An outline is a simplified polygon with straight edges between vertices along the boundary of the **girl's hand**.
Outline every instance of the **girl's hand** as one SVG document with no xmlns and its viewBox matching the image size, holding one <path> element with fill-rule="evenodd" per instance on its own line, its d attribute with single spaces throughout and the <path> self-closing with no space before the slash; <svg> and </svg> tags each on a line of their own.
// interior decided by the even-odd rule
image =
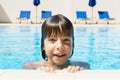
<svg viewBox="0 0 120 80">
<path fill-rule="evenodd" d="M 63 68 L 69 72 L 73 73 L 84 69 L 83 67 L 77 66 L 68 66 L 67 68 Z M 43 65 L 45 66 L 41 66 L 36 69 L 39 70 L 47 72 L 53 72 L 57 69 L 56 68 L 51 66 L 47 66 Z M 60 69 L 59 68 L 59 70 L 60 70 Z"/>
<path fill-rule="evenodd" d="M 67 69 L 67 71 L 72 73 L 85 69 L 83 67 L 77 66 L 69 66 L 65 69 Z"/>
<path fill-rule="evenodd" d="M 41 66 L 36 69 L 39 70 L 47 72 L 54 72 L 55 70 L 55 68 L 48 66 Z"/>
</svg>

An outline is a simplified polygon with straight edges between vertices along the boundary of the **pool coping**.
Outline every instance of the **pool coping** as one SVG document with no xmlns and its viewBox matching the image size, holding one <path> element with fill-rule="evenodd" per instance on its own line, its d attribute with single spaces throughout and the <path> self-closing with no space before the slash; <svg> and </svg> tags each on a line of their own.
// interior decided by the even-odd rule
<svg viewBox="0 0 120 80">
<path fill-rule="evenodd" d="M 63 70 L 57 70 L 57 71 L 52 73 L 48 72 L 44 72 L 39 70 L 0 70 L 0 80 L 36 80 L 40 79 L 49 80 L 119 80 L 120 78 L 119 73 L 120 75 L 120 70 L 84 70 L 74 73 L 69 73 Z"/>
</svg>

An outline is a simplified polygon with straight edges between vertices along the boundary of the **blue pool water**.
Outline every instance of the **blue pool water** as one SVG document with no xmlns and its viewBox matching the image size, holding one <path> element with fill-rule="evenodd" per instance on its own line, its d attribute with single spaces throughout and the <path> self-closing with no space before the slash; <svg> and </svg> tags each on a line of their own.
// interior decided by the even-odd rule
<svg viewBox="0 0 120 80">
<path fill-rule="evenodd" d="M 71 60 L 81 61 L 89 63 L 92 70 L 120 70 L 120 31 L 120 27 L 118 26 L 78 26 L 80 27 L 75 27 L 75 48 L 73 58 L 72 56 Z M 35 61 L 40 59 L 40 60 L 42 59 L 41 55 L 40 42 L 41 31 L 40 30 L 40 26 L 0 26 L 0 69 L 23 69 L 23 67 L 22 65 L 27 62 Z"/>
</svg>

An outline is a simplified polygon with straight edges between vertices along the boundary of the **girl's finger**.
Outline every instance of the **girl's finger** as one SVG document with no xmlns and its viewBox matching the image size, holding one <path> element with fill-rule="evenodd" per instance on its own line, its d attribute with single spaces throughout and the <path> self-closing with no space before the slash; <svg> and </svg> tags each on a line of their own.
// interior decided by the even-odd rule
<svg viewBox="0 0 120 80">
<path fill-rule="evenodd" d="M 80 66 L 76 66 L 75 68 L 75 72 L 80 71 Z"/>
</svg>

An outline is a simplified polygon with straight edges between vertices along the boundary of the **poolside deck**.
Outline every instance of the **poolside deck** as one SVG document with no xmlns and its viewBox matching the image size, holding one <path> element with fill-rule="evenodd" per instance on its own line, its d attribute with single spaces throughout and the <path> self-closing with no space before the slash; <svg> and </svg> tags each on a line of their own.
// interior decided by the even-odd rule
<svg viewBox="0 0 120 80">
<path fill-rule="evenodd" d="M 65 71 L 57 71 L 53 73 L 44 72 L 37 70 L 0 70 L 0 80 L 36 80 L 40 79 L 41 80 L 41 79 L 48 80 L 119 80 L 120 78 L 120 70 L 84 70 L 74 73 L 69 73 Z"/>
<path fill-rule="evenodd" d="M 120 26 L 120 23 L 108 24 L 104 24 L 106 23 L 102 24 L 74 24 L 73 22 L 73 26 Z M 10 26 L 8 25 L 21 25 L 26 26 L 24 25 L 35 26 L 41 26 L 43 24 L 31 24 L 23 23 L 25 24 L 12 23 L 0 23 L 0 26 L 6 25 Z"/>
</svg>

